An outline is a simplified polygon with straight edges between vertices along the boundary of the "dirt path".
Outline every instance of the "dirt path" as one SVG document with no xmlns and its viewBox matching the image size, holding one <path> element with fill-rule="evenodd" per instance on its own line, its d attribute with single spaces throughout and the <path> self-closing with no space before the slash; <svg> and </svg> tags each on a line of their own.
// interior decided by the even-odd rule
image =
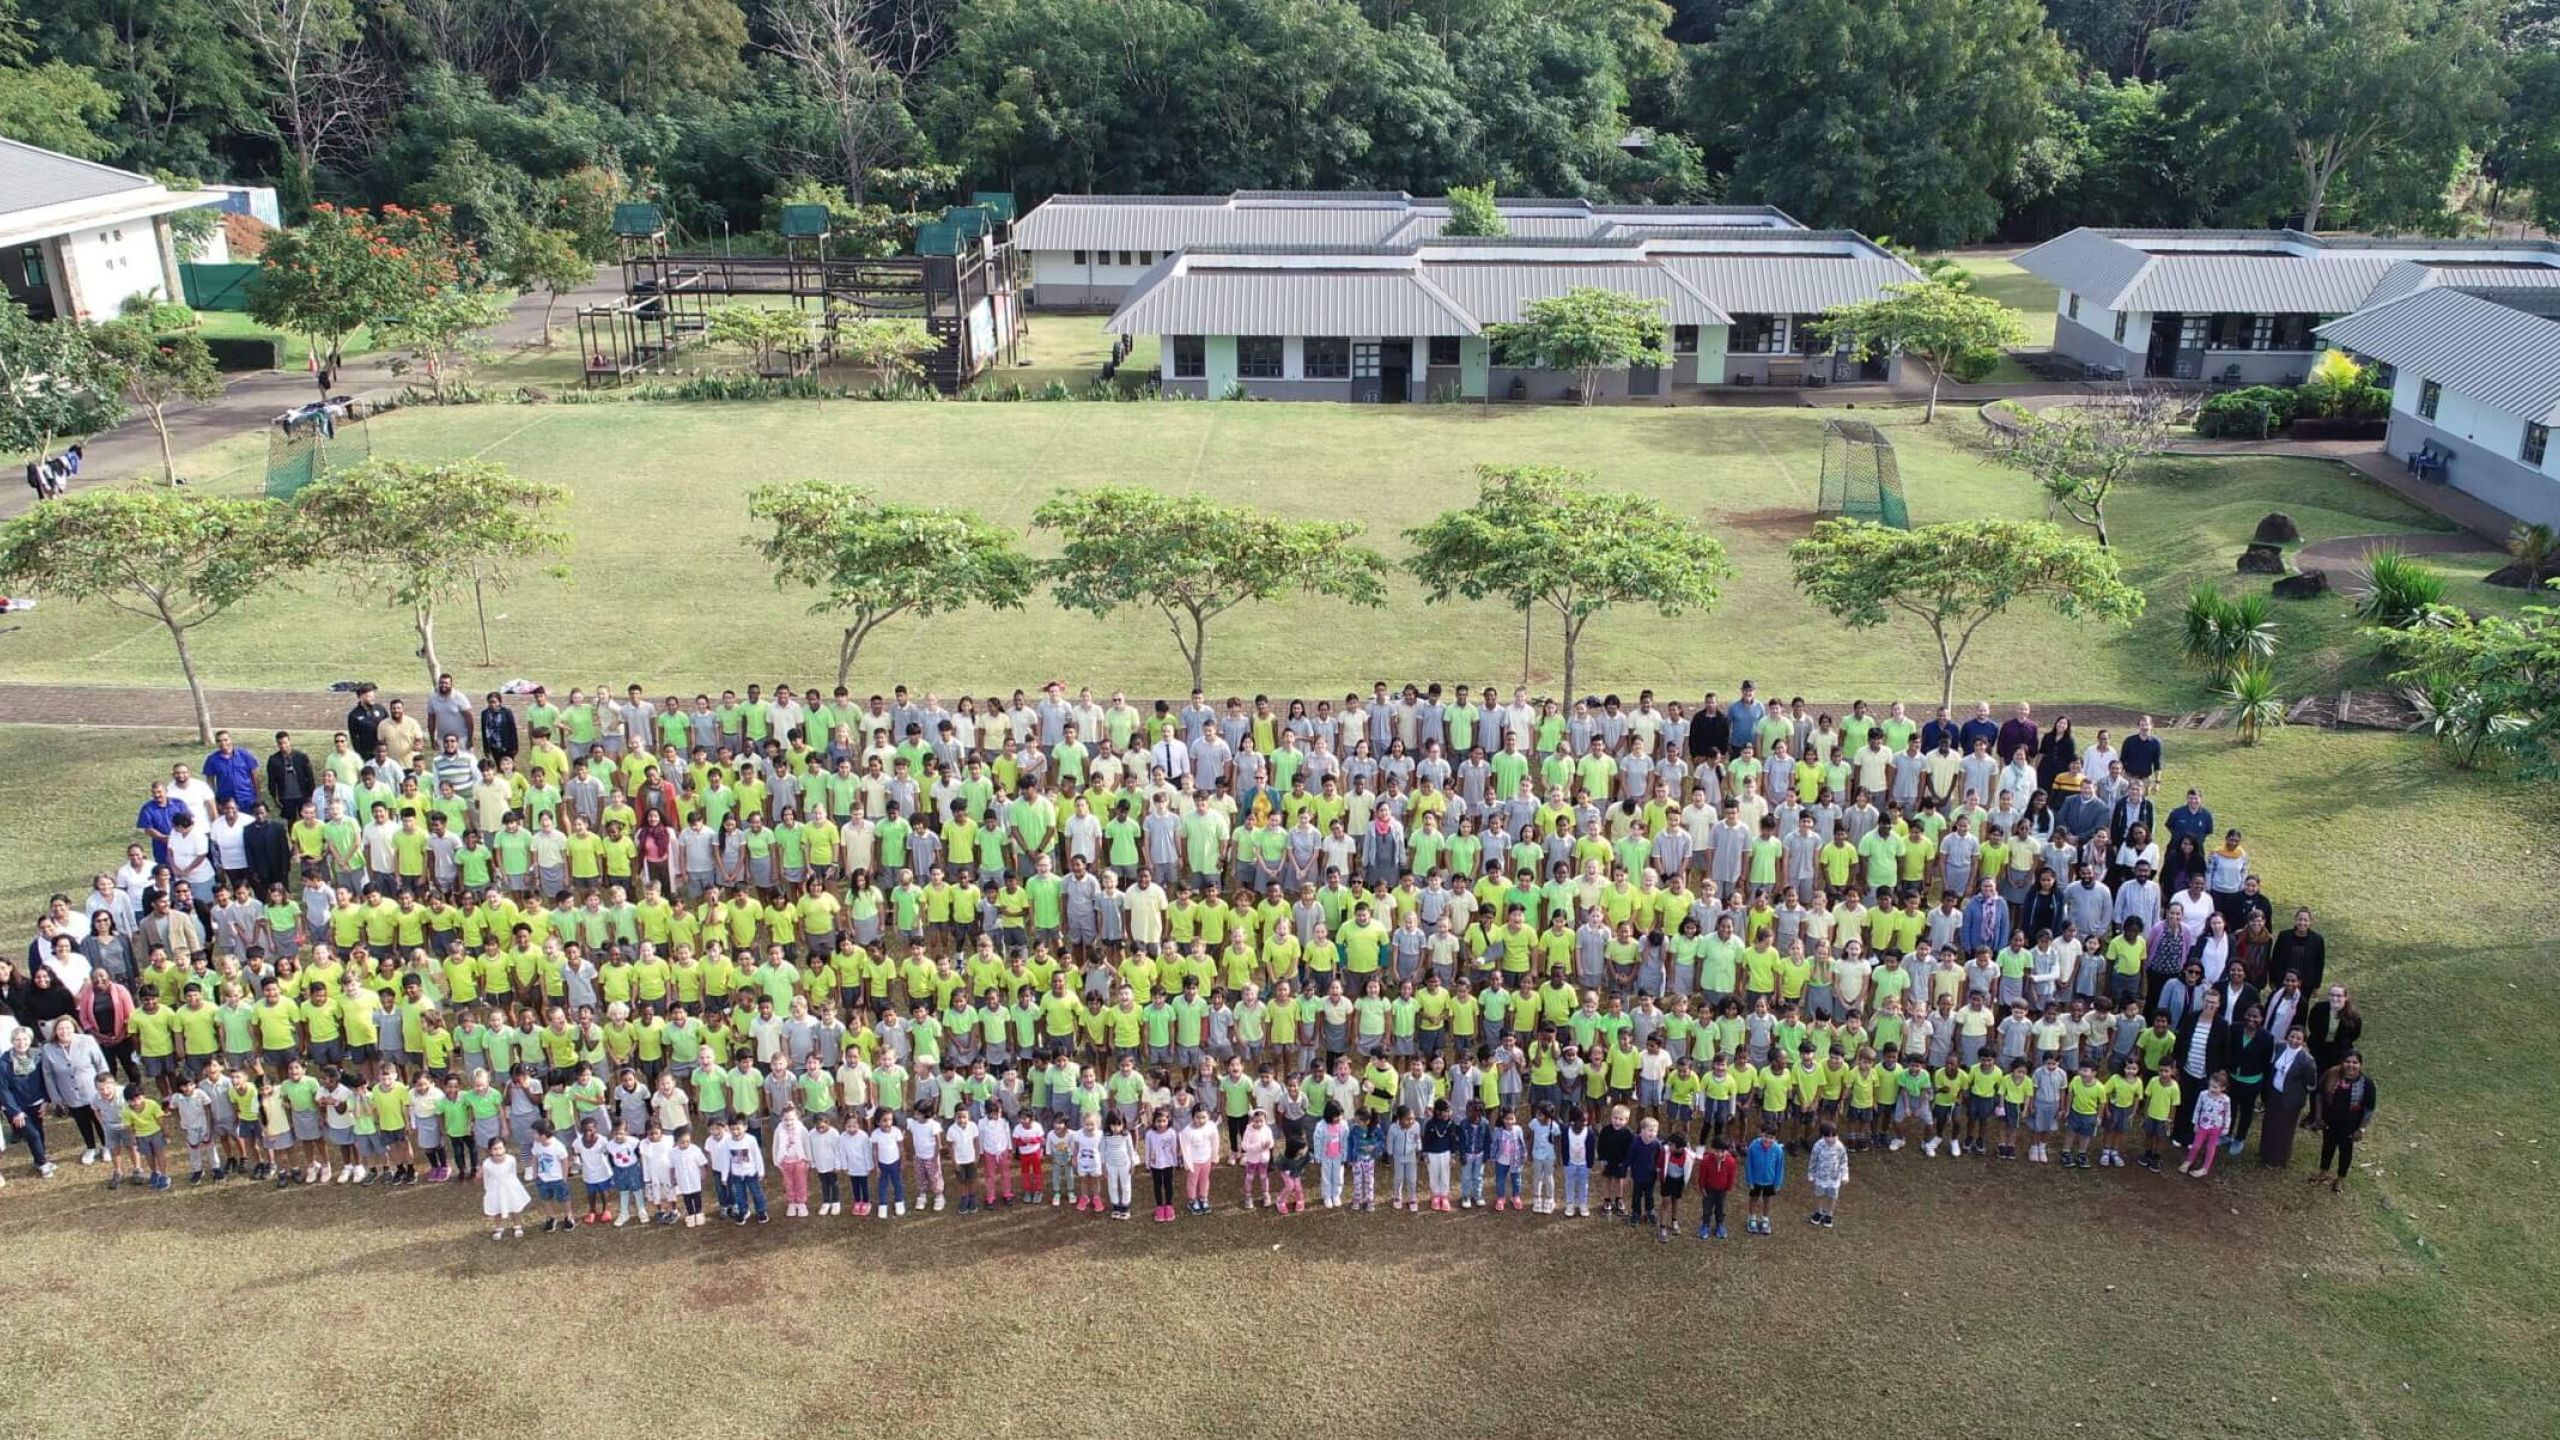
<svg viewBox="0 0 2560 1440">
<path fill-rule="evenodd" d="M 2468 533 L 2406 532 L 2335 537 L 2306 544 L 2292 556 L 2296 570 L 2324 569 L 2336 574 L 2358 567 L 2376 549 L 2395 548 L 2411 556 L 2453 554 L 2477 554 L 2485 548 L 2481 539 Z"/>
</svg>

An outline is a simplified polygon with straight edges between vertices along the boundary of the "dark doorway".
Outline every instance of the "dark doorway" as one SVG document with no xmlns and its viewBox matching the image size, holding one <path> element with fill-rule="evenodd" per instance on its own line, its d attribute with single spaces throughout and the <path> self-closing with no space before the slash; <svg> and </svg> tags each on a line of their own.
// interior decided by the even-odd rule
<svg viewBox="0 0 2560 1440">
<path fill-rule="evenodd" d="M 2143 374 L 2148 378 L 2172 378 L 2176 376 L 2178 352 L 2185 318 L 2179 312 L 2160 312 L 2153 316 Z"/>
<path fill-rule="evenodd" d="M 1380 398 L 1381 403 L 1404 403 L 1408 401 L 1414 348 L 1410 339 L 1389 339 L 1380 342 Z"/>
<path fill-rule="evenodd" d="M 1629 392 L 1631 397 L 1658 397 L 1661 393 L 1661 369 L 1655 366 L 1631 366 L 1629 373 Z"/>
</svg>

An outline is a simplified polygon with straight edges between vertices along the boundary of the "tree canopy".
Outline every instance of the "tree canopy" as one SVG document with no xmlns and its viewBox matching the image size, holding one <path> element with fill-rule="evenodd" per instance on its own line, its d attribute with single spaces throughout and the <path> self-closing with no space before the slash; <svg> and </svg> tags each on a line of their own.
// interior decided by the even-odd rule
<svg viewBox="0 0 2560 1440">
<path fill-rule="evenodd" d="M 1294 521 L 1191 494 L 1174 495 L 1128 484 L 1059 491 L 1035 510 L 1033 525 L 1058 537 L 1062 552 L 1043 567 L 1059 605 L 1101 617 L 1132 606 L 1153 610 L 1165 621 L 1190 667 L 1195 688 L 1205 684 L 1209 624 L 1234 607 L 1293 594 L 1322 595 L 1369 608 L 1384 604 L 1387 561 L 1374 550 L 1356 543 L 1365 528 L 1356 522 Z"/>
<path fill-rule="evenodd" d="M 1720 582 L 1733 574 L 1720 543 L 1699 523 L 1648 497 L 1596 488 L 1588 474 L 1552 466 L 1482 466 L 1477 501 L 1405 532 L 1416 551 L 1405 563 L 1434 603 L 1457 597 L 1501 600 L 1523 613 L 1525 627 L 1535 612 L 1551 612 L 1561 628 L 1564 694 L 1574 695 L 1580 643 L 1589 621 L 1611 609 L 1640 605 L 1668 618 L 1712 607 L 1721 596 Z M 1524 628 L 1524 681 L 1529 664 L 1528 631 Z"/>
<path fill-rule="evenodd" d="M 808 479 L 768 484 L 749 492 L 749 515 L 772 529 L 749 543 L 772 567 L 776 586 L 801 586 L 819 591 L 810 612 L 842 618 L 836 684 L 846 684 L 865 642 L 879 627 L 903 616 L 926 618 L 974 606 L 1019 610 L 1039 581 L 1040 567 L 1021 552 L 1014 534 L 968 511 L 884 500 L 864 486 Z"/>
<path fill-rule="evenodd" d="M 2024 325 L 2016 311 L 1957 283 L 1932 280 L 1888 285 L 1878 299 L 1831 308 L 1818 323 L 1820 334 L 1860 355 L 1897 351 L 1923 359 L 1931 369 L 1930 389 L 1922 423 L 1933 423 L 1942 382 L 1949 367 L 1962 356 L 2021 343 Z"/>
<path fill-rule="evenodd" d="M 200 743 L 211 745 L 216 721 L 187 639 L 191 632 L 301 565 L 312 552 L 287 509 L 273 502 L 168 488 L 94 488 L 36 506 L 0 528 L 0 586 L 76 602 L 96 600 L 156 622 L 168 633 L 194 706 Z"/>
<path fill-rule="evenodd" d="M 1811 536 L 1793 543 L 1788 551 L 1796 587 L 1851 629 L 1878 628 L 1899 617 L 1917 622 L 1931 634 L 1940 655 L 1942 704 L 1953 705 L 1958 667 L 1979 629 L 2020 604 L 2039 604 L 2066 618 L 2089 618 L 2128 623 L 2142 614 L 2144 593 L 2124 581 L 2114 556 L 2089 540 L 2068 534 L 2050 522 L 1986 519 L 1940 523 L 1904 530 L 1846 518 L 1821 521 Z"/>
<path fill-rule="evenodd" d="M 1596 402 L 1605 372 L 1668 364 L 1667 331 L 1661 301 L 1598 287 L 1578 286 L 1564 293 L 1527 302 L 1521 321 L 1488 326 L 1486 331 L 1502 363 L 1575 373 L 1580 404 Z"/>
<path fill-rule="evenodd" d="M 408 614 L 429 689 L 444 668 L 438 656 L 436 626 L 441 611 L 464 595 L 482 588 L 507 588 L 526 566 L 563 556 L 569 541 L 559 513 L 569 497 L 562 487 L 521 478 L 497 463 L 472 460 L 431 463 L 376 459 L 321 476 L 298 493 L 292 505 L 309 535 L 309 551 L 339 575 L 353 597 L 386 603 Z"/>
</svg>

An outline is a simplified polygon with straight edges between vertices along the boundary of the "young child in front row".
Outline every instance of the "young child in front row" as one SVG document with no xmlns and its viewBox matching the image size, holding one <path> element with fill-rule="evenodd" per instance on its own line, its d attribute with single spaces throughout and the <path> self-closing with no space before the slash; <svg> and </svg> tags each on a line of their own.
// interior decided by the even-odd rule
<svg viewBox="0 0 2560 1440">
<path fill-rule="evenodd" d="M 2193 1138 L 2186 1160 L 2179 1172 L 2201 1180 L 2209 1174 L 2223 1135 L 2229 1128 L 2233 1111 L 2227 1071 L 2217 1070 L 2210 1077 L 2207 1090 L 2197 1098 L 2192 1118 Z M 154 1188 L 165 1188 L 165 1175 L 154 1179 Z"/>
<path fill-rule="evenodd" d="M 1825 1121 L 1821 1126 L 1808 1163 L 1808 1177 L 1814 1193 L 1814 1209 L 1809 1222 L 1821 1228 L 1831 1228 L 1835 1225 L 1840 1193 L 1849 1176 L 1849 1150 L 1839 1137 L 1835 1125 Z"/>
<path fill-rule="evenodd" d="M 1778 1135 L 1778 1126 L 1775 1120 L 1764 1120 L 1759 1134 L 1746 1150 L 1743 1163 L 1744 1179 L 1748 1189 L 1746 1207 L 1746 1234 L 1771 1235 L 1771 1211 L 1774 1197 L 1784 1181 L 1786 1150 Z"/>
</svg>

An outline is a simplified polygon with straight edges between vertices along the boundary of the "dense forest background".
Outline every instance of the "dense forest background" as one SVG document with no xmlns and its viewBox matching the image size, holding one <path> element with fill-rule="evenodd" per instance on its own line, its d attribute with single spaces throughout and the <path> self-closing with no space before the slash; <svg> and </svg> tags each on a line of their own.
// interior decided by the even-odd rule
<svg viewBox="0 0 2560 1440">
<path fill-rule="evenodd" d="M 1216 193 L 1234 188 L 1443 190 L 1490 181 L 1500 192 L 1645 202 L 1752 201 L 1921 246 L 2042 237 L 2072 225 L 2313 224 L 2389 231 L 2560 223 L 2560 0 L 1357 0 L 0 0 L 0 134 L 173 177 L 275 182 L 292 213 L 317 200 L 451 204 L 465 228 L 489 231 L 622 195 L 658 199 L 697 238 L 766 228 L 780 196 L 824 197 L 855 217 L 888 217 L 969 188 L 1012 190 L 1025 206 L 1054 191 Z"/>
</svg>

